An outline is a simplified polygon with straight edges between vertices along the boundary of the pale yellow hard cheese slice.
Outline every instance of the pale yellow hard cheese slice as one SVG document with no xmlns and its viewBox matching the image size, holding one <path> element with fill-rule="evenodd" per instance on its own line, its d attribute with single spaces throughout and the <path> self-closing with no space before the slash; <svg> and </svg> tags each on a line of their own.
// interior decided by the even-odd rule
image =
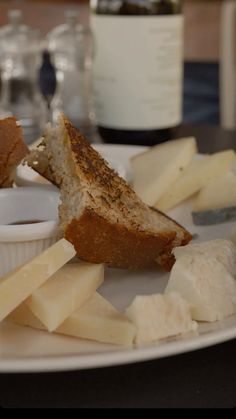
<svg viewBox="0 0 236 419">
<path fill-rule="evenodd" d="M 227 173 L 235 162 L 235 154 L 233 150 L 226 150 L 209 156 L 205 156 L 200 159 L 193 159 L 191 163 L 186 168 L 178 178 L 156 203 L 156 207 L 162 211 L 167 211 L 177 205 L 197 192 L 211 181 Z"/>
<path fill-rule="evenodd" d="M 49 331 L 53 331 L 68 317 L 88 300 L 94 293 L 104 280 L 104 264 L 94 264 L 83 262 L 79 263 L 73 263 L 66 265 L 59 270 L 42 286 L 32 293 L 32 294 L 26 301 L 26 303 L 31 310 L 41 321 Z"/>
<path fill-rule="evenodd" d="M 2 320 L 28 297 L 59 269 L 71 259 L 75 256 L 76 253 L 71 243 L 64 239 L 61 239 L 56 243 L 26 264 L 9 273 L 0 279 L 0 321 Z"/>
<path fill-rule="evenodd" d="M 136 332 L 135 326 L 125 316 L 118 312 L 112 304 L 99 294 L 96 292 L 81 308 L 69 316 L 55 332 L 56 333 L 67 335 L 79 338 L 87 339 L 105 343 L 126 346 L 132 346 Z M 8 316 L 8 319 L 13 322 L 23 326 L 29 326 L 38 329 L 45 330 L 45 326 L 40 321 L 32 312 L 27 305 L 24 303 Z"/>
</svg>

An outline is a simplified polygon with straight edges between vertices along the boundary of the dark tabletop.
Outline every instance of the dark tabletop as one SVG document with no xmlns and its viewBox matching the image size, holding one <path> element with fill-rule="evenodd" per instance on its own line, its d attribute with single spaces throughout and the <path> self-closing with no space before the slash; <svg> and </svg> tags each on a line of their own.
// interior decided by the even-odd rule
<svg viewBox="0 0 236 419">
<path fill-rule="evenodd" d="M 194 125 L 182 125 L 175 133 L 176 138 L 180 137 L 191 136 L 195 136 L 197 140 L 199 152 L 204 153 L 210 153 L 220 151 L 226 149 L 231 148 L 236 150 L 236 131 L 224 130 L 216 126 L 206 125 L 200 125 L 202 126 Z"/>
<path fill-rule="evenodd" d="M 229 408 L 236 407 L 236 339 L 211 347 L 163 359 L 116 367 L 58 373 L 24 374 L 0 374 L 0 407 L 96 407 L 171 408 L 183 407 L 188 408 Z M 236 148 L 236 132 L 227 132 L 215 127 L 204 126 L 206 127 L 182 126 L 178 132 L 178 136 L 194 135 L 197 139 L 200 152 L 213 152 L 228 148 Z"/>
</svg>

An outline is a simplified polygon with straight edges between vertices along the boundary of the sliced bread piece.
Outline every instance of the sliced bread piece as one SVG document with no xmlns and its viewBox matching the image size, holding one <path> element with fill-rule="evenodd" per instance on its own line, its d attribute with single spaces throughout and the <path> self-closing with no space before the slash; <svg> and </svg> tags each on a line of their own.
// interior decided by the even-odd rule
<svg viewBox="0 0 236 419">
<path fill-rule="evenodd" d="M 14 171 L 17 166 L 29 151 L 27 146 L 24 142 L 22 129 L 14 117 L 10 117 L 0 120 L 0 188 L 6 187 L 11 187 L 13 183 L 14 177 Z"/>
<path fill-rule="evenodd" d="M 44 137 L 41 138 L 41 142 L 37 147 L 37 148 L 32 149 L 26 159 L 24 159 L 23 164 L 27 164 L 29 166 L 33 169 L 40 175 L 56 186 L 59 187 L 60 185 L 56 183 L 53 172 L 52 173 L 51 167 L 49 163 L 49 159 L 46 153 L 44 153 L 45 146 Z"/>
<path fill-rule="evenodd" d="M 44 141 L 44 150 L 37 154 L 38 161 L 37 168 L 41 167 L 41 160 L 48 160 L 54 183 L 60 187 L 62 203 L 59 208 L 60 225 L 64 232 L 64 236 L 74 245 L 78 255 L 83 260 L 95 263 L 105 263 L 109 266 L 123 268 L 138 268 L 150 265 L 156 260 L 166 269 L 170 269 L 174 261 L 173 255 L 171 253 L 173 247 L 187 244 L 191 239 L 191 234 L 175 222 L 160 212 L 150 208 L 142 202 L 128 184 L 121 178 L 117 174 L 99 154 L 73 126 L 66 117 L 61 116 L 56 127 L 47 126 Z"/>
</svg>

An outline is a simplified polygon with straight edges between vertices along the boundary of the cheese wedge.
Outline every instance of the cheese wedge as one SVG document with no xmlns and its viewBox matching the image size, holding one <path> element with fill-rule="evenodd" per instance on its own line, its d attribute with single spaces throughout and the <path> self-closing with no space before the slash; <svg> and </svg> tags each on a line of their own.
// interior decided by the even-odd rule
<svg viewBox="0 0 236 419">
<path fill-rule="evenodd" d="M 3 277 L 0 281 L 0 321 L 2 320 L 23 301 L 33 293 L 38 288 L 51 276 L 66 263 L 75 256 L 76 253 L 73 246 L 66 239 L 61 239 L 42 253 L 29 262 Z"/>
<path fill-rule="evenodd" d="M 71 315 L 54 333 L 58 333 L 75 337 L 93 340 L 100 342 L 118 345 L 131 346 L 134 340 L 136 329 L 134 325 L 123 315 L 118 312 L 107 300 L 98 293 L 94 293 L 92 297 L 78 310 Z M 27 305 L 24 303 L 8 316 L 8 319 L 20 325 L 33 327 L 33 328 L 45 330 L 45 326 L 40 321 L 31 311 Z"/>
<path fill-rule="evenodd" d="M 42 286 L 32 293 L 32 294 L 26 301 L 26 303 L 31 310 L 46 327 L 49 331 L 53 331 L 68 317 L 88 300 L 104 280 L 104 265 L 83 262 L 70 264 L 63 267 L 58 271 Z"/>
<path fill-rule="evenodd" d="M 232 276 L 236 276 L 236 247 L 234 243 L 230 240 L 222 239 L 217 239 L 199 243 L 192 243 L 185 246 L 179 247 L 174 248 L 172 252 L 177 260 L 178 259 L 186 255 L 194 256 L 194 255 L 198 254 L 202 256 L 216 258 L 227 270 Z"/>
<path fill-rule="evenodd" d="M 235 154 L 233 150 L 221 151 L 210 156 L 205 156 L 201 159 L 194 159 L 187 167 L 178 178 L 156 203 L 156 207 L 162 211 L 166 211 L 180 203 L 197 192 L 215 178 L 218 178 L 228 172 L 235 161 Z"/>
<path fill-rule="evenodd" d="M 214 179 L 203 188 L 200 191 L 195 201 L 192 214 L 194 223 L 197 225 L 208 225 L 220 223 L 228 221 L 236 221 L 236 175 L 232 171 L 228 171 L 225 175 L 218 178 Z"/>
<path fill-rule="evenodd" d="M 186 254 L 179 258 L 174 265 L 171 272 L 169 281 L 165 290 L 165 294 L 176 292 L 182 295 L 182 297 L 188 301 L 191 307 L 191 314 L 193 319 L 200 321 L 213 321 L 220 320 L 236 312 L 236 282 L 225 267 L 215 258 L 211 257 L 207 254 L 203 255 L 197 253 L 194 255 Z"/>
<path fill-rule="evenodd" d="M 137 327 L 137 332 L 135 341 L 137 345 L 145 344 L 150 342 L 196 330 L 197 326 L 196 322 L 192 321 L 189 304 L 177 293 L 173 293 L 168 295 L 157 294 L 146 296 L 137 296 L 132 303 L 126 310 L 126 314 Z"/>
<path fill-rule="evenodd" d="M 155 146 L 146 151 L 135 156 L 130 161 L 133 174 L 133 186 L 135 191 L 144 202 L 149 205 L 155 204 L 163 194 L 178 177 L 182 171 L 190 162 L 192 158 L 197 151 L 197 147 L 195 138 L 191 137 L 171 141 Z"/>
<path fill-rule="evenodd" d="M 231 170 L 224 175 L 215 179 L 214 179 L 201 189 L 194 203 L 193 211 L 201 211 L 210 209 L 215 208 L 220 208 L 229 207 L 235 205 L 236 207 L 236 176 Z"/>
</svg>

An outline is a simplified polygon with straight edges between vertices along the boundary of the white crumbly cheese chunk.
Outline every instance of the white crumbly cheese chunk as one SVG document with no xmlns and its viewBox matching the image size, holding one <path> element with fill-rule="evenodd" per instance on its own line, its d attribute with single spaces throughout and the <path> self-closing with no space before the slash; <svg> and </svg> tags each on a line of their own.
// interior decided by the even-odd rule
<svg viewBox="0 0 236 419">
<path fill-rule="evenodd" d="M 192 161 L 178 178 L 156 203 L 156 207 L 162 211 L 166 211 L 177 205 L 197 192 L 212 180 L 221 176 L 228 172 L 231 168 L 235 161 L 235 154 L 233 150 L 226 150 L 209 156 L 205 156 L 201 159 L 192 160 Z"/>
<path fill-rule="evenodd" d="M 104 280 L 104 265 L 83 262 L 70 264 L 63 267 L 58 271 L 42 286 L 35 291 L 26 301 L 26 303 L 32 311 L 41 321 L 49 331 L 55 330 L 68 317 L 88 300 Z"/>
<path fill-rule="evenodd" d="M 197 212 L 212 209 L 216 209 L 225 208 L 229 207 L 236 206 L 236 176 L 231 170 L 223 176 L 214 179 L 201 189 L 194 203 L 193 210 Z"/>
<path fill-rule="evenodd" d="M 167 142 L 153 147 L 146 151 L 135 156 L 131 160 L 131 166 L 133 174 L 133 186 L 135 191 L 144 202 L 149 205 L 154 205 L 159 200 L 162 195 L 177 178 L 181 174 L 183 169 L 189 164 L 192 158 L 197 151 L 196 140 L 192 137 Z"/>
<path fill-rule="evenodd" d="M 174 292 L 177 292 L 190 303 L 192 318 L 199 321 L 215 321 L 220 320 L 236 312 L 236 282 L 229 272 L 221 262 L 214 257 L 211 257 L 207 252 L 204 254 L 186 254 L 178 258 L 171 271 L 170 278 L 165 291 L 166 294 Z"/>
<path fill-rule="evenodd" d="M 186 333 L 197 329 L 197 322 L 192 321 L 189 304 L 177 293 L 172 293 L 168 295 L 157 294 L 146 296 L 136 296 L 130 307 L 127 307 L 126 314 L 137 327 L 137 332 L 135 341 L 137 345 L 149 343 L 161 339 Z"/>
<path fill-rule="evenodd" d="M 136 331 L 135 327 L 128 318 L 120 313 L 103 297 L 99 293 L 94 293 L 92 297 L 78 310 L 68 317 L 64 323 L 54 331 L 57 333 L 72 336 L 74 337 L 88 339 L 100 342 L 118 345 L 128 346 L 132 346 Z M 22 326 L 29 326 L 33 328 L 45 330 L 45 326 L 40 321 L 31 311 L 27 305 L 23 303 L 13 312 L 8 317 L 8 319 Z"/>
<path fill-rule="evenodd" d="M 223 265 L 232 276 L 236 276 L 236 247 L 234 243 L 230 240 L 222 239 L 217 239 L 199 243 L 189 244 L 185 246 L 179 247 L 174 248 L 172 252 L 177 260 L 184 255 L 188 255 L 193 256 L 197 254 L 207 257 L 207 256 L 215 258 Z"/>
<path fill-rule="evenodd" d="M 42 253 L 26 264 L 9 273 L 0 280 L 0 321 L 2 320 L 23 301 L 33 293 L 38 288 L 43 285 L 43 283 L 65 264 L 74 257 L 76 253 L 71 243 L 64 239 L 61 239 Z"/>
</svg>

